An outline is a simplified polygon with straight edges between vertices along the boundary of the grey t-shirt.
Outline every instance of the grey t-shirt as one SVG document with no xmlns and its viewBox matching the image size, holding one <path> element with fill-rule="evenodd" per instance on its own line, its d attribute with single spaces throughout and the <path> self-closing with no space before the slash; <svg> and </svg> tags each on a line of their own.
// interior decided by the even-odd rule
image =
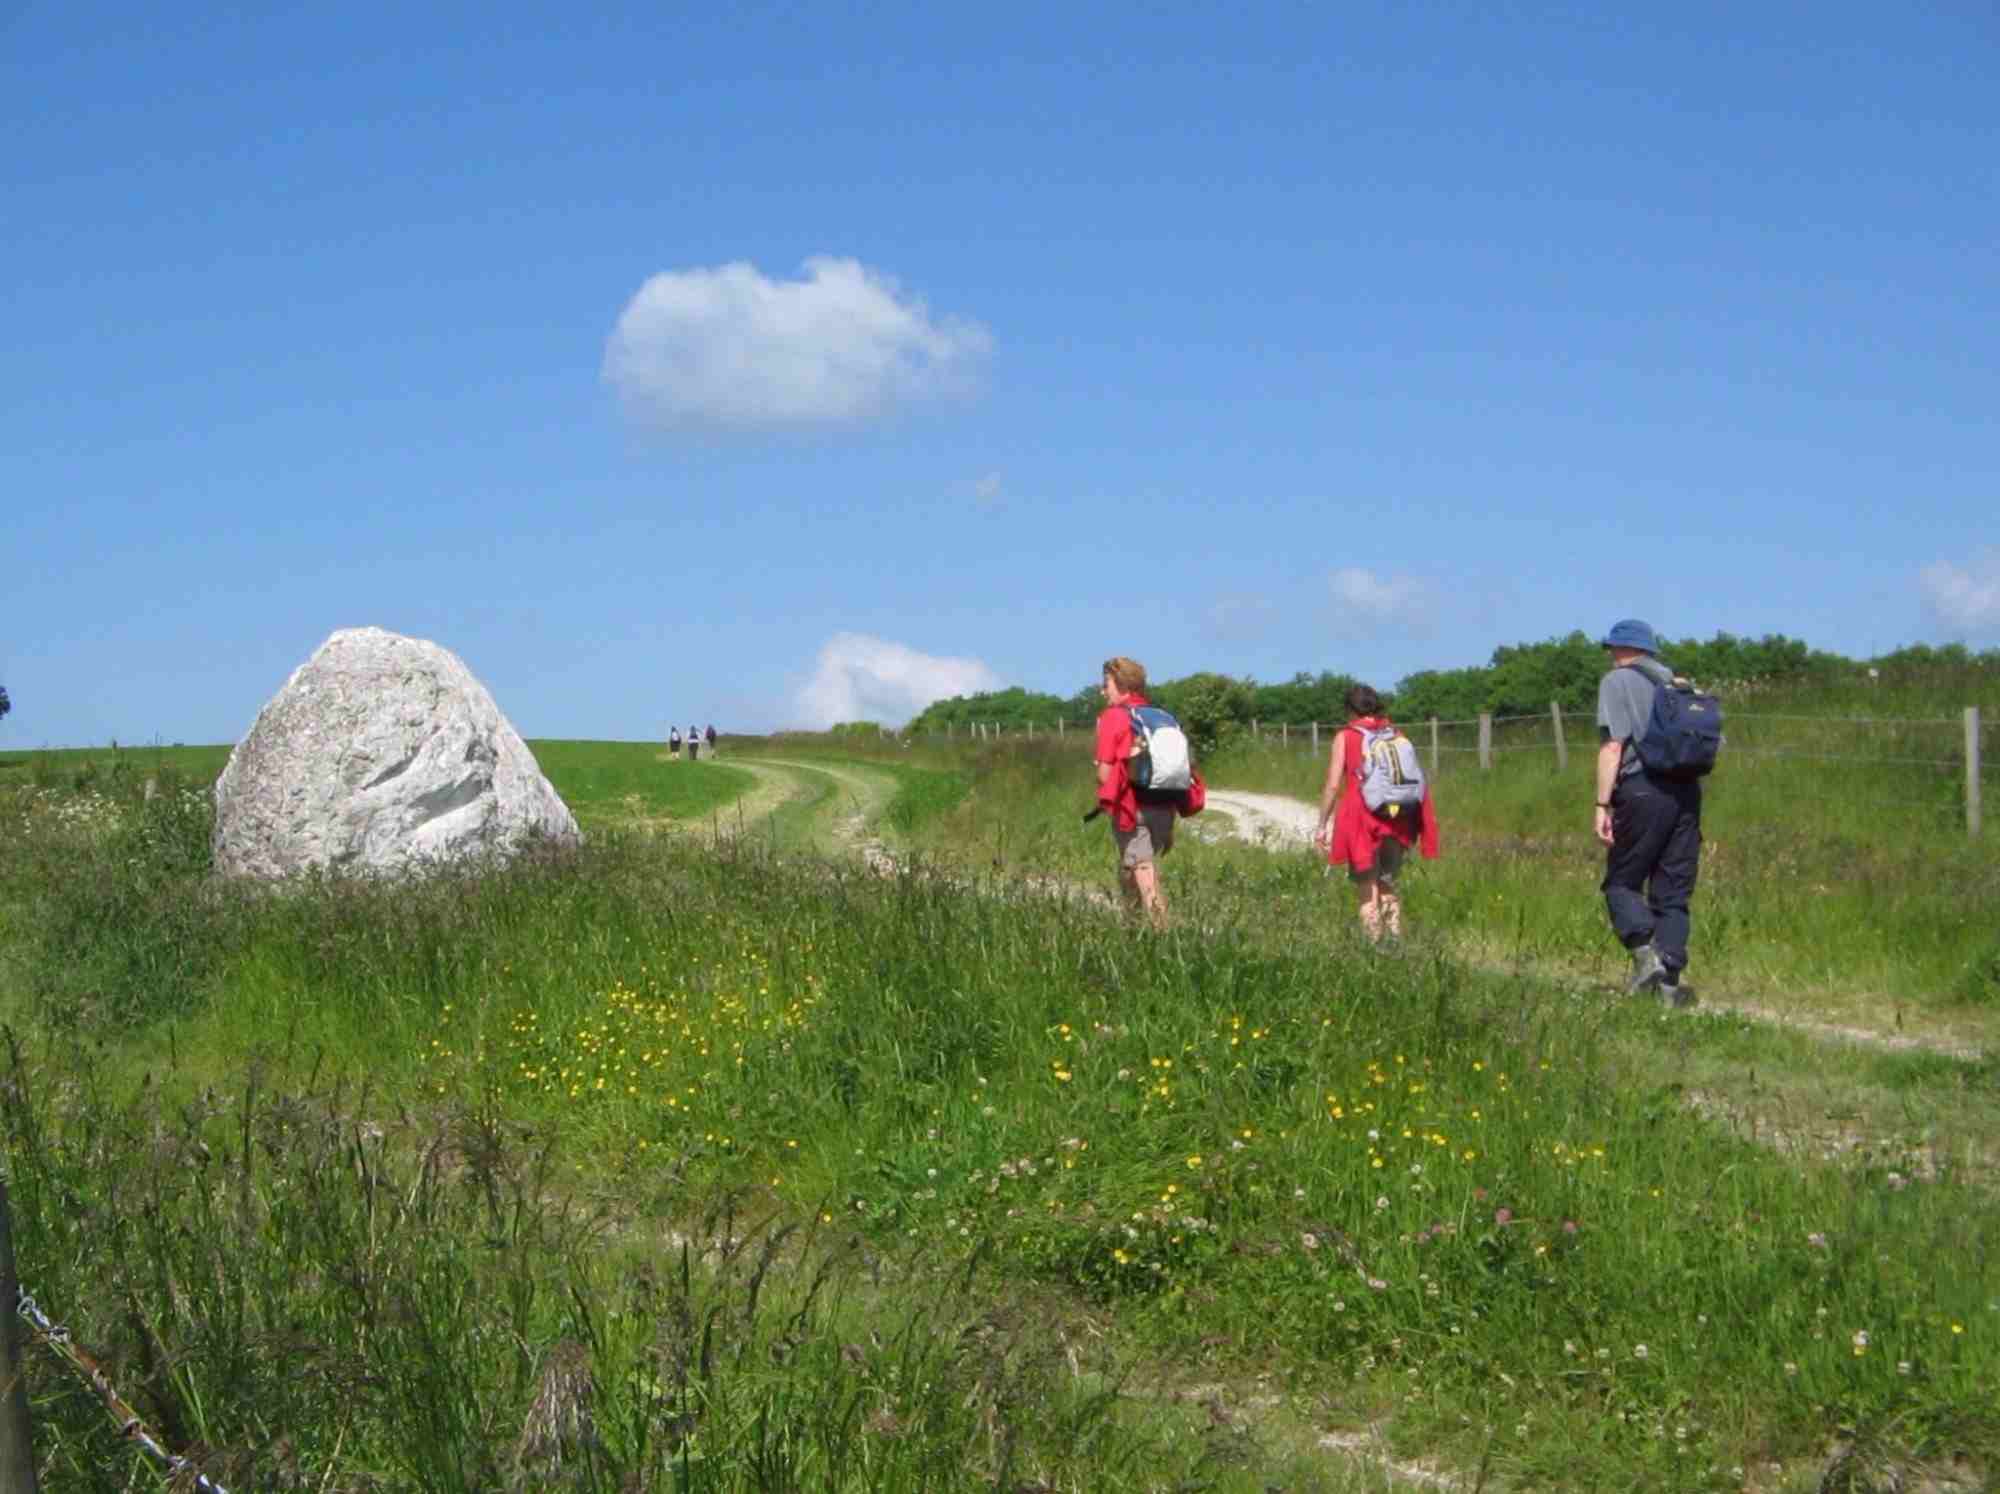
<svg viewBox="0 0 2000 1494">
<path fill-rule="evenodd" d="M 1618 777 L 1630 776 L 1642 771 L 1642 764 L 1632 745 L 1633 739 L 1642 733 L 1650 717 L 1657 685 L 1637 664 L 1612 668 L 1601 680 L 1598 693 L 1597 720 L 1601 740 L 1616 740 L 1623 744 Z"/>
</svg>

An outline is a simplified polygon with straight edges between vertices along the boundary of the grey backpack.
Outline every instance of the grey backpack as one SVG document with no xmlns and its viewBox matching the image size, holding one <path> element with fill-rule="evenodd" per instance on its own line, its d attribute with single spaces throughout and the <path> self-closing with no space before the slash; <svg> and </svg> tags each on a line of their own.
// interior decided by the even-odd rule
<svg viewBox="0 0 2000 1494">
<path fill-rule="evenodd" d="M 1372 812 L 1393 818 L 1405 807 L 1413 808 L 1421 804 L 1425 790 L 1425 779 L 1415 746 L 1392 724 L 1374 728 L 1359 728 L 1361 737 L 1360 791 L 1364 805 Z"/>
</svg>

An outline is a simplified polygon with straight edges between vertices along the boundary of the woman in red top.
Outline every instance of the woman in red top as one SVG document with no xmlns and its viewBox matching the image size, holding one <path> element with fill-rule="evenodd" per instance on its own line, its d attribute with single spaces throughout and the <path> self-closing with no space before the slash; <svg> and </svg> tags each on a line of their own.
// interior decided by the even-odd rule
<svg viewBox="0 0 2000 1494">
<path fill-rule="evenodd" d="M 1401 907 L 1395 879 L 1410 846 L 1419 844 L 1423 858 L 1435 859 L 1439 853 L 1436 816 L 1428 784 L 1417 812 L 1387 815 L 1371 811 L 1363 801 L 1360 787 L 1363 733 L 1389 725 L 1376 691 L 1364 684 L 1349 689 L 1345 701 L 1353 717 L 1334 737 L 1314 841 L 1326 849 L 1330 865 L 1347 865 L 1360 898 L 1359 911 L 1364 931 L 1371 942 L 1402 935 Z"/>
</svg>

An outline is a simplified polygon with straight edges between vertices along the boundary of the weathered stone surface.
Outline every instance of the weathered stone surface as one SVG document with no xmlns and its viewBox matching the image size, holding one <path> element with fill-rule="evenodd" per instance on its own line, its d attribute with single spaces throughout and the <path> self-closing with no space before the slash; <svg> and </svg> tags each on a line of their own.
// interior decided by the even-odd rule
<svg viewBox="0 0 2000 1494">
<path fill-rule="evenodd" d="M 274 879 L 314 868 L 373 874 L 395 874 L 467 858 L 506 858 L 536 833 L 566 843 L 579 839 L 577 824 L 489 693 L 453 653 L 434 643 L 372 627 L 335 631 L 266 704 L 215 785 L 214 864 L 224 874 Z"/>
</svg>

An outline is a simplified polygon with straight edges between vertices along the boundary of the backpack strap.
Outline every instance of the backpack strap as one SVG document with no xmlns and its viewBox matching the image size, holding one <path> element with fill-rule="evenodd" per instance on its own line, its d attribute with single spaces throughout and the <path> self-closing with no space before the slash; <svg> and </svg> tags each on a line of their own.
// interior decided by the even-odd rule
<svg viewBox="0 0 2000 1494">
<path fill-rule="evenodd" d="M 1671 689 L 1679 678 L 1671 668 L 1655 656 L 1645 655 L 1633 661 L 1629 667 L 1635 668 L 1657 686 Z"/>
</svg>

